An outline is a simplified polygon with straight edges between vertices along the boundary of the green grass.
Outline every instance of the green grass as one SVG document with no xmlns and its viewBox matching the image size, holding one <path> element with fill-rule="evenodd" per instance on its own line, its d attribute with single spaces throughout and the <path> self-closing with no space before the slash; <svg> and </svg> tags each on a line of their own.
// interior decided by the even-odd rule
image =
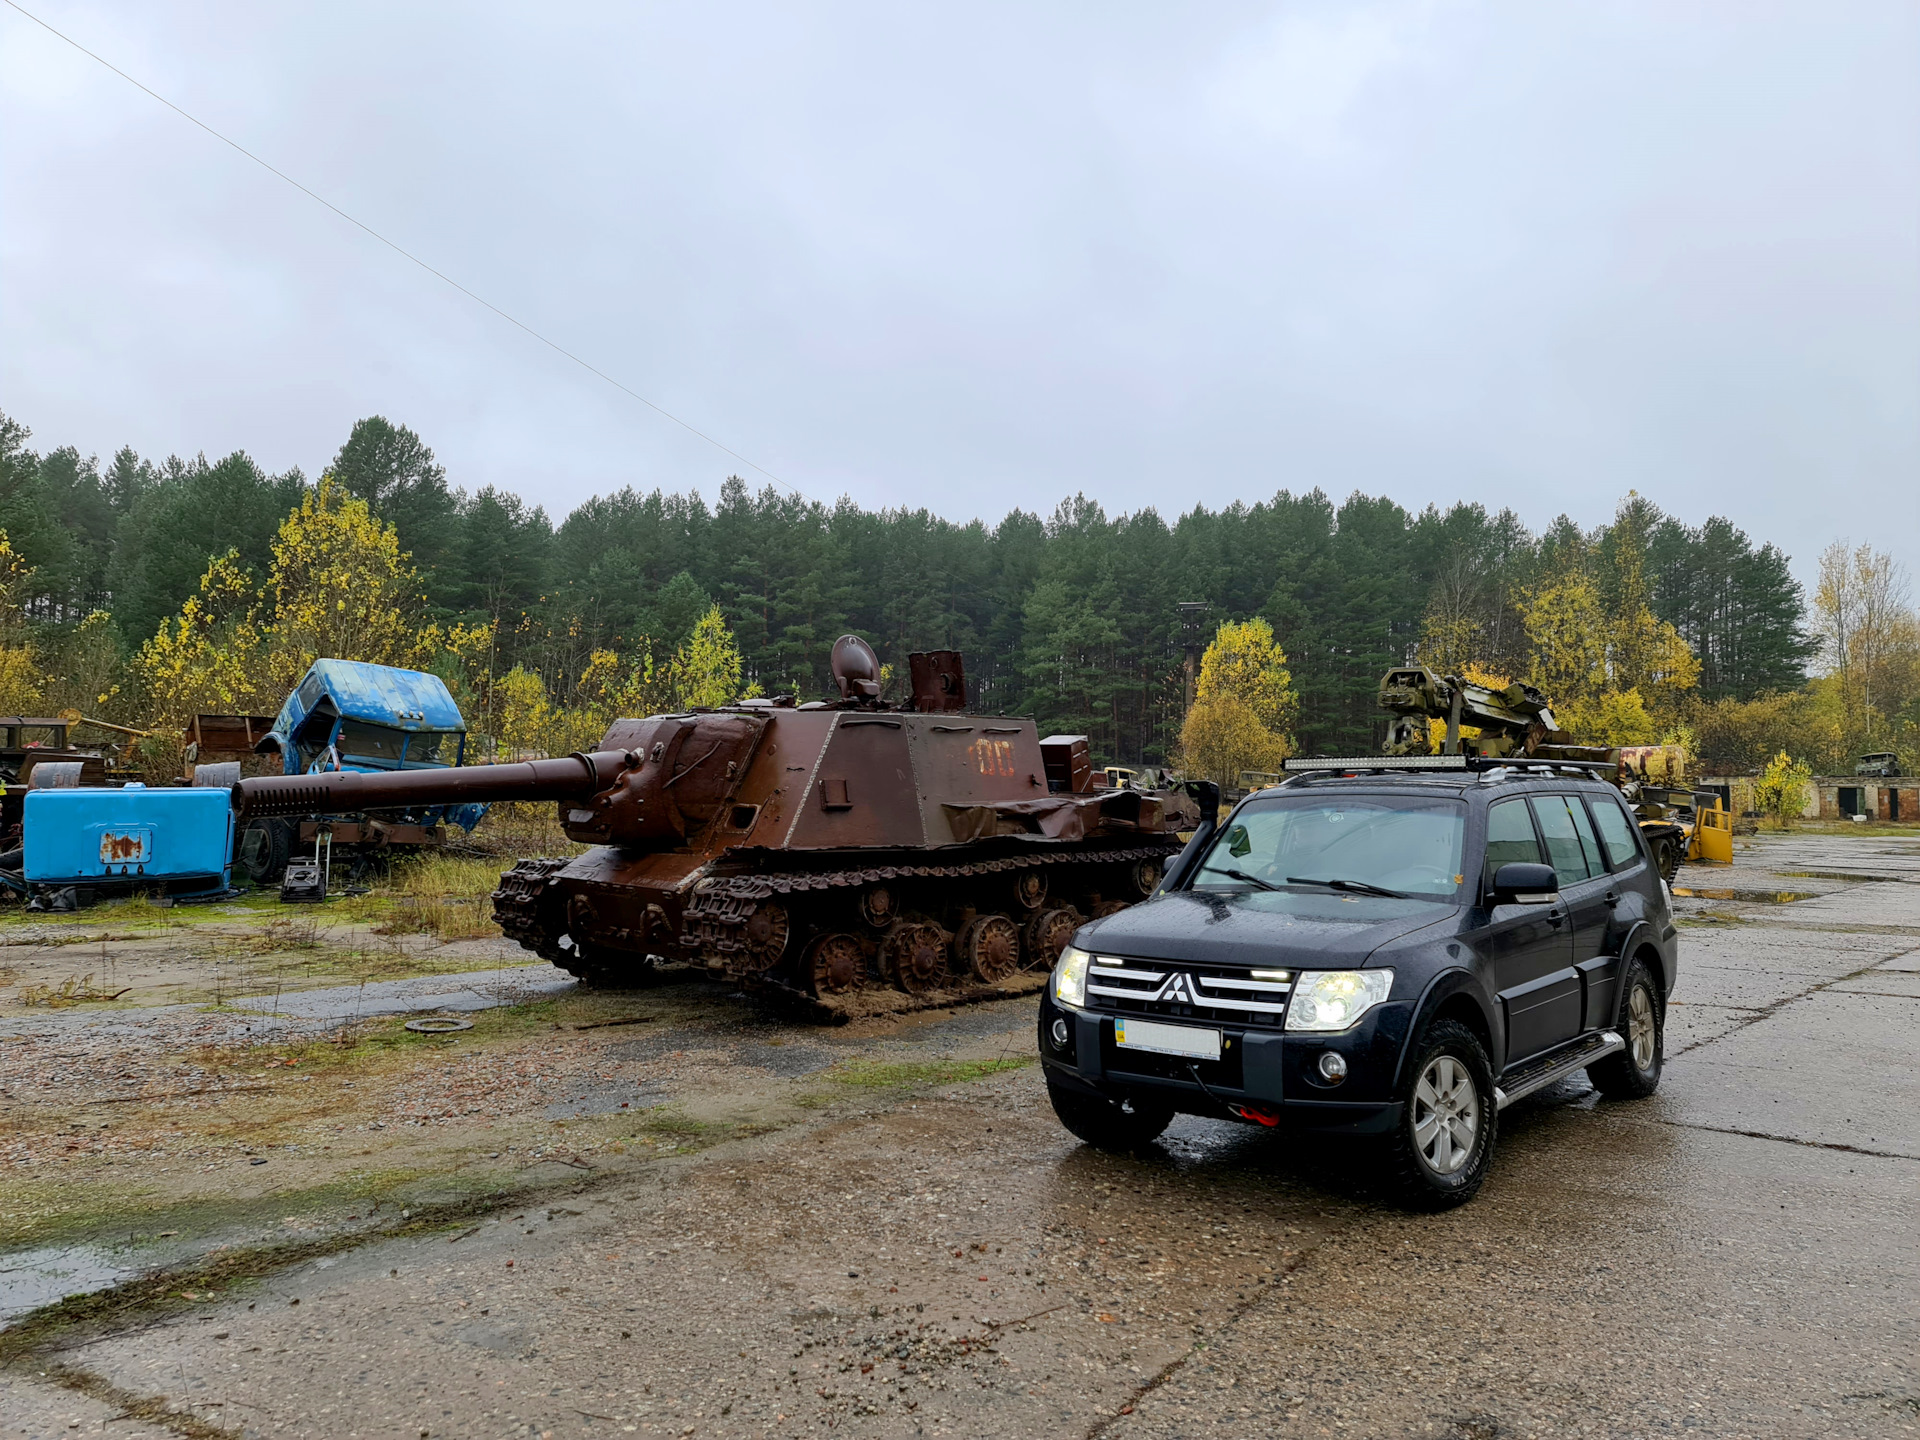
<svg viewBox="0 0 1920 1440">
<path fill-rule="evenodd" d="M 1032 1057 L 1009 1057 L 971 1061 L 891 1062 L 852 1060 L 832 1067 L 823 1077 L 837 1084 L 866 1089 L 888 1089 L 967 1082 L 995 1074 L 1024 1067 L 1034 1062 Z"/>
</svg>

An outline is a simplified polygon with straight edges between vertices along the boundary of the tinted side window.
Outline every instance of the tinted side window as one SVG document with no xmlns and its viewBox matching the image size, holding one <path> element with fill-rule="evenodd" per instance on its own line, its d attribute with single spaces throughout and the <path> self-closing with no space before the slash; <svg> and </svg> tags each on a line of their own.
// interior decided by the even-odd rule
<svg viewBox="0 0 1920 1440">
<path fill-rule="evenodd" d="M 1549 864 L 1554 868 L 1559 883 L 1563 886 L 1581 883 L 1592 877 L 1586 855 L 1565 796 L 1551 795 L 1534 797 L 1530 800 L 1547 848 Z"/>
<path fill-rule="evenodd" d="M 1596 798 L 1590 804 L 1612 868 L 1619 869 L 1633 863 L 1638 856 L 1632 825 L 1625 813 L 1618 804 L 1606 799 Z"/>
<path fill-rule="evenodd" d="M 1533 825 L 1524 802 L 1516 799 L 1496 803 L 1489 808 L 1484 873 L 1486 883 L 1491 884 L 1494 875 L 1501 865 L 1509 863 L 1541 863 L 1540 850 Z"/>
<path fill-rule="evenodd" d="M 1578 797 L 1566 797 L 1571 815 L 1585 855 L 1589 875 L 1600 875 L 1608 872 L 1609 866 L 1602 850 L 1586 807 Z"/>
</svg>

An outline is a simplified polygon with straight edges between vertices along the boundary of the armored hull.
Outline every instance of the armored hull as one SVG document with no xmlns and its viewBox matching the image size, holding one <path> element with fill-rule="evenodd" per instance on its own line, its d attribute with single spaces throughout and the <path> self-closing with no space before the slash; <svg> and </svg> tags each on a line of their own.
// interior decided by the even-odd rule
<svg viewBox="0 0 1920 1440">
<path fill-rule="evenodd" d="M 766 708 L 624 723 L 610 731 L 602 748 L 683 758 L 666 776 L 685 839 L 670 846 L 605 843 L 571 860 L 523 860 L 494 894 L 495 916 L 508 936 L 593 985 L 633 984 L 652 965 L 679 960 L 755 989 L 801 998 L 836 1014 L 903 1008 L 1036 985 L 1079 924 L 1149 895 L 1199 809 L 1183 796 L 1127 790 L 1052 790 L 1034 722 L 984 717 Z M 578 807 L 564 816 L 577 839 L 593 811 Z"/>
<path fill-rule="evenodd" d="M 834 663 L 843 699 L 798 706 L 769 701 L 615 722 L 593 753 L 527 763 L 380 774 L 338 772 L 241 780 L 233 794 L 242 817 L 486 801 L 555 800 L 568 838 L 593 847 L 573 858 L 524 859 L 502 877 L 493 911 L 506 936 L 595 986 L 637 985 L 661 963 L 693 965 L 745 987 L 800 1000 L 828 1018 L 1035 988 L 1080 923 L 1147 897 L 1207 803 L 1212 786 L 1153 791 L 1096 784 L 1083 737 L 1040 737 L 1033 720 L 965 714 L 957 654 L 914 655 L 914 699 L 901 710 L 881 706 L 870 650 L 843 639 Z"/>
</svg>

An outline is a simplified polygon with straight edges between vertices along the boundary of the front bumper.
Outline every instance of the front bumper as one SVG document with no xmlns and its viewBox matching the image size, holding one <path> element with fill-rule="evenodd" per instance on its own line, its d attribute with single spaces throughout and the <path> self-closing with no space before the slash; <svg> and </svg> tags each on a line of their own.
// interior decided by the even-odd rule
<svg viewBox="0 0 1920 1440">
<path fill-rule="evenodd" d="M 1414 1007 L 1411 1002 L 1389 1002 L 1373 1009 L 1351 1030 L 1330 1035 L 1219 1027 L 1224 1041 L 1221 1060 L 1198 1062 L 1119 1048 L 1114 1039 L 1114 1013 L 1064 1008 L 1043 993 L 1039 1019 L 1039 1050 L 1048 1083 L 1119 1102 L 1136 1097 L 1197 1115 L 1245 1119 L 1233 1106 L 1273 1116 L 1289 1127 L 1355 1134 L 1385 1133 L 1398 1122 L 1401 1106 L 1395 1098 L 1397 1073 Z M 1319 1055 L 1330 1050 L 1341 1054 L 1349 1067 L 1344 1081 L 1331 1085 L 1318 1072 Z M 1057 1043 L 1052 1032 L 1056 1019 L 1066 1024 L 1066 1042 Z"/>
</svg>

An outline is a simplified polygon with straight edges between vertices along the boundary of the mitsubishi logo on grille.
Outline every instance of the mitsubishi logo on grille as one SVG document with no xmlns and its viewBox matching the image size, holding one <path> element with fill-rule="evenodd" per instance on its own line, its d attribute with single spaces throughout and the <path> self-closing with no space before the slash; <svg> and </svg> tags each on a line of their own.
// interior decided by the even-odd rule
<svg viewBox="0 0 1920 1440">
<path fill-rule="evenodd" d="M 1199 998 L 1194 992 L 1188 977 L 1180 972 L 1175 972 L 1164 984 L 1158 993 L 1154 997 L 1156 1001 L 1171 1003 L 1192 1004 L 1199 1003 Z"/>
</svg>

